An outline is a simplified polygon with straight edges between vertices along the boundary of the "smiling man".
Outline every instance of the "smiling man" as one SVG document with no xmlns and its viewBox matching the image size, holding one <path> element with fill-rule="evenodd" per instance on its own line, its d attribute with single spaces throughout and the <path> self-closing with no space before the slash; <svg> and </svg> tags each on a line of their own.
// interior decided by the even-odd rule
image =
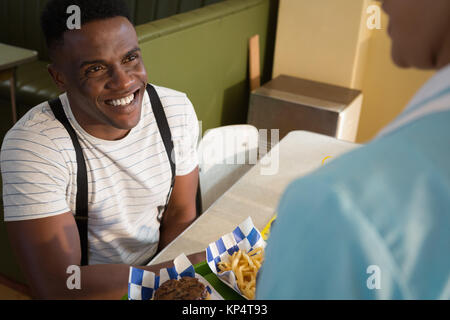
<svg viewBox="0 0 450 320">
<path fill-rule="evenodd" d="M 130 21 L 126 6 L 120 0 L 51 0 L 44 9 L 41 20 L 51 60 L 48 70 L 57 86 L 64 92 L 56 101 L 42 103 L 29 111 L 8 133 L 3 142 L 1 156 L 5 218 L 12 246 L 34 294 L 37 298 L 121 298 L 127 291 L 129 265 L 143 265 L 187 227 L 196 217 L 196 196 L 198 177 L 196 146 L 199 130 L 194 108 L 185 94 L 166 88 L 149 85 L 135 30 Z M 77 195 L 82 188 L 77 182 L 79 164 L 74 142 L 62 121 L 68 119 L 69 127 L 73 128 L 82 150 L 87 176 L 87 200 L 79 205 Z M 68 266 L 82 264 L 82 255 L 86 255 L 86 265 L 81 266 L 81 290 L 69 290 L 66 285 Z M 74 218 L 78 205 L 87 207 L 87 251 L 83 254 L 83 236 Z M 81 11 L 81 29 L 67 30 L 67 7 L 77 5 Z M 169 158 L 166 141 L 169 130 L 173 145 L 173 157 Z M 176 177 L 172 193 L 171 189 L 174 167 Z M 191 262 L 197 262 L 203 255 L 194 255 Z M 160 265 L 146 269 L 159 271 Z M 159 126 L 165 123 L 167 131 Z M 60 110 L 63 120 L 57 117 Z"/>
</svg>

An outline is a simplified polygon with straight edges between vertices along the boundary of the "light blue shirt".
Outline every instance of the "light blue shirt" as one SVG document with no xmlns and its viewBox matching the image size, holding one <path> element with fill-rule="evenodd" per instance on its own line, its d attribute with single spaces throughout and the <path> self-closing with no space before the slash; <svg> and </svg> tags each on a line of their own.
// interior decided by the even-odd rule
<svg viewBox="0 0 450 320">
<path fill-rule="evenodd" d="M 266 250 L 266 259 L 259 276 L 256 295 L 257 299 L 450 299 L 450 65 L 438 73 L 420 90 L 403 113 L 372 142 L 338 158 L 309 175 L 294 182 L 287 188 L 279 204 L 277 220 L 273 225 Z"/>
</svg>

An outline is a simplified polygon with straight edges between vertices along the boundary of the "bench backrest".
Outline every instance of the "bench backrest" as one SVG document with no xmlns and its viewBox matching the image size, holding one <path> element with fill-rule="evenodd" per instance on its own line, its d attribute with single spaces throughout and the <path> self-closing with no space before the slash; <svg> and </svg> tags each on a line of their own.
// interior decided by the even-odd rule
<svg viewBox="0 0 450 320">
<path fill-rule="evenodd" d="M 40 15 L 45 5 L 49 0 L 0 0 L 0 42 L 18 46 L 35 50 L 39 52 L 39 58 L 43 60 L 48 60 L 48 55 L 43 35 L 40 26 Z M 125 0 L 130 10 L 132 22 L 136 25 L 142 24 L 199 8 L 211 4 L 223 1 L 225 0 Z"/>
</svg>

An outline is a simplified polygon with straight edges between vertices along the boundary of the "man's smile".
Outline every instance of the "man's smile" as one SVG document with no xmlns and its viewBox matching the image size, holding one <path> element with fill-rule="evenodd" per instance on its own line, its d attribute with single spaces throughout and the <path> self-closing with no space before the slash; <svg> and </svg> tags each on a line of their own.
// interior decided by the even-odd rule
<svg viewBox="0 0 450 320">
<path fill-rule="evenodd" d="M 140 90 L 142 89 L 138 89 L 133 92 L 109 99 L 105 99 L 104 102 L 106 105 L 116 112 L 123 113 L 128 113 L 132 112 L 137 105 L 140 100 Z"/>
</svg>

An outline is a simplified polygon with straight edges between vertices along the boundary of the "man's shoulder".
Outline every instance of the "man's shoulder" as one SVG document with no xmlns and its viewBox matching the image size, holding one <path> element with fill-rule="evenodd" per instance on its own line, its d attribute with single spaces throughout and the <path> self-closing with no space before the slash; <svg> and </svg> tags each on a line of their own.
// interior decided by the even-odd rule
<svg viewBox="0 0 450 320">
<path fill-rule="evenodd" d="M 30 109 L 22 118 L 18 120 L 16 124 L 10 129 L 8 131 L 4 138 L 2 145 L 2 151 L 9 145 L 14 145 L 16 148 L 32 142 L 42 144 L 53 144 L 52 139 L 65 136 L 64 128 L 60 122 L 56 120 L 47 102 L 44 102 Z"/>
<path fill-rule="evenodd" d="M 188 97 L 186 93 L 172 89 L 160 86 L 152 85 L 155 87 L 169 123 L 169 126 L 173 129 L 181 127 L 187 125 L 192 122 L 197 120 L 197 119 L 194 107 Z"/>
<path fill-rule="evenodd" d="M 165 87 L 152 84 L 155 88 L 157 92 L 160 99 L 180 98 L 185 98 L 187 97 L 186 93 L 173 89 Z"/>
<path fill-rule="evenodd" d="M 165 87 L 159 86 L 154 86 L 157 92 L 160 99 L 162 105 L 165 110 L 167 116 L 179 113 L 190 113 L 195 112 L 193 106 L 191 102 L 188 98 L 186 93 L 173 89 Z M 189 110 L 185 109 L 188 108 Z"/>
</svg>

